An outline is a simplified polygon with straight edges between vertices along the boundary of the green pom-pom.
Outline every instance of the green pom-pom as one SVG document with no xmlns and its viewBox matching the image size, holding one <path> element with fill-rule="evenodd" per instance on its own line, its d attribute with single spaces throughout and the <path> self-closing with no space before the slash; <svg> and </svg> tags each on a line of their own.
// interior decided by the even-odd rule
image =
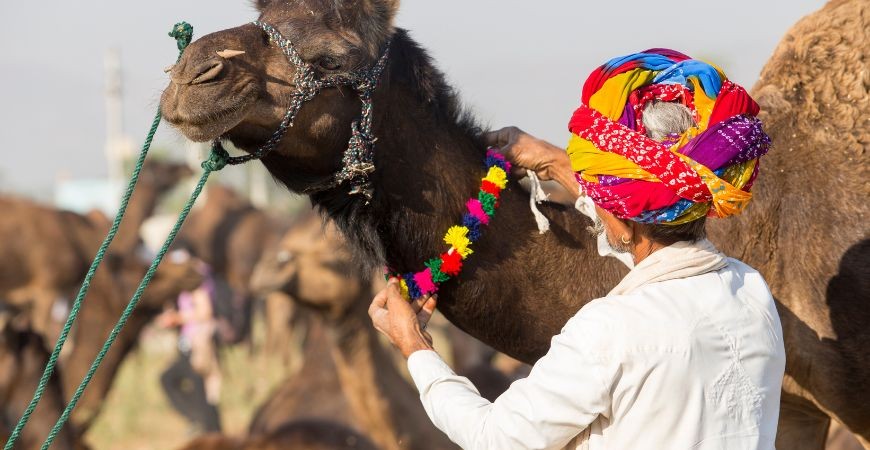
<svg viewBox="0 0 870 450">
<path fill-rule="evenodd" d="M 440 269 L 443 261 L 439 258 L 433 258 L 423 264 L 432 271 L 431 272 L 433 282 L 437 283 L 441 283 L 449 280 L 450 278 L 447 274 L 443 273 Z"/>
<path fill-rule="evenodd" d="M 482 191 L 479 192 L 478 199 L 480 202 L 485 213 L 489 216 L 493 216 L 495 212 L 495 205 L 497 202 L 497 198 L 492 194 Z"/>
</svg>

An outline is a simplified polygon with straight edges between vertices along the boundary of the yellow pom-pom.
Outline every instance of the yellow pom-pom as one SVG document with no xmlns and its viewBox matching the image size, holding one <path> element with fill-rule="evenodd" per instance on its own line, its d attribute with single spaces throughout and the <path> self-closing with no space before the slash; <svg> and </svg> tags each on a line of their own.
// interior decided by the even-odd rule
<svg viewBox="0 0 870 450">
<path fill-rule="evenodd" d="M 452 226 L 447 232 L 444 238 L 445 243 L 451 246 L 453 250 L 459 253 L 462 257 L 464 259 L 473 252 L 469 247 L 471 243 L 467 236 L 469 232 L 468 228 L 463 226 Z"/>
<path fill-rule="evenodd" d="M 403 278 L 401 281 L 400 279 L 400 287 L 401 295 L 406 299 L 410 299 L 408 286 L 406 282 Z"/>
<path fill-rule="evenodd" d="M 484 180 L 493 183 L 501 189 L 505 188 L 507 184 L 507 175 L 505 171 L 499 167 L 495 166 L 490 168 Z"/>
</svg>

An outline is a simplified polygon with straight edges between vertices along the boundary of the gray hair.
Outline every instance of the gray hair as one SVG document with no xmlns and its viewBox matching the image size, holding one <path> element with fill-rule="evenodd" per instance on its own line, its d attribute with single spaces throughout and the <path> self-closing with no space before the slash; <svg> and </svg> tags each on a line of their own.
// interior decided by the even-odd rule
<svg viewBox="0 0 870 450">
<path fill-rule="evenodd" d="M 682 104 L 655 100 L 646 105 L 643 112 L 642 120 L 647 132 L 647 136 L 657 141 L 661 141 L 669 135 L 679 135 L 688 129 L 696 125 L 690 110 Z M 645 224 L 646 233 L 652 241 L 665 245 L 670 245 L 679 241 L 694 242 L 706 238 L 706 216 L 690 222 L 676 225 L 666 224 Z"/>
<path fill-rule="evenodd" d="M 647 132 L 647 136 L 657 141 L 661 141 L 666 137 L 674 134 L 678 135 L 695 125 L 691 111 L 682 104 L 655 100 L 647 104 L 643 110 L 642 121 Z"/>
</svg>

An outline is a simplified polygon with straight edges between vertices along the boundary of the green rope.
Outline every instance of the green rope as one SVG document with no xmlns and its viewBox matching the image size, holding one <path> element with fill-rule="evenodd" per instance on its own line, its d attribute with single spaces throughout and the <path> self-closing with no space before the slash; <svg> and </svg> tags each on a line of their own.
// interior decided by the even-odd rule
<svg viewBox="0 0 870 450">
<path fill-rule="evenodd" d="M 52 429 L 42 446 L 42 450 L 47 450 L 69 417 L 100 364 L 121 331 L 137 305 L 145 289 L 148 285 L 156 272 L 159 265 L 171 245 L 212 172 L 221 170 L 225 166 L 229 156 L 223 149 L 213 149 L 208 160 L 203 162 L 202 166 L 204 170 L 199 181 L 180 214 L 176 222 L 124 311 L 80 384 L 58 420 Z"/>
<path fill-rule="evenodd" d="M 118 212 L 106 237 L 100 247 L 88 271 L 44 370 L 33 397 L 4 446 L 4 450 L 11 450 L 19 438 L 22 431 L 42 397 L 55 368 L 62 348 L 66 341 L 90 286 L 91 281 L 103 259 L 120 226 L 154 136 L 162 118 L 159 107 L 142 147 L 141 151 L 120 205 Z M 70 405 L 74 406 L 100 362 L 130 314 L 125 310 L 126 317 L 122 316 L 88 374 L 79 387 Z M 184 48 L 192 41 L 192 26 L 184 22 L 175 25 L 169 35 L 176 39 L 180 53 L 177 61 L 180 60 Z M 68 405 L 43 446 L 44 450 L 48 448 L 63 424 L 67 420 L 72 408 Z M 130 304 L 134 306 L 148 282 L 143 281 L 144 285 L 140 286 Z M 213 163 L 204 171 L 202 185 L 210 173 L 221 164 Z M 150 277 L 146 274 L 149 283 L 154 270 L 149 270 Z M 188 213 L 193 201 L 186 209 Z M 127 308 L 132 312 L 132 306 Z M 201 191 L 201 184 L 197 187 Z M 172 242 L 168 239 L 167 244 Z M 152 269 L 157 267 L 153 264 Z"/>
</svg>

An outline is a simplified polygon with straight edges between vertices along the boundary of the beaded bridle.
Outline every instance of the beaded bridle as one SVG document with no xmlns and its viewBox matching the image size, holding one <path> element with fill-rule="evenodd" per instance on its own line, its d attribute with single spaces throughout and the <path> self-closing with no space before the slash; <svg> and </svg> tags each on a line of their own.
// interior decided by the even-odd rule
<svg viewBox="0 0 870 450">
<path fill-rule="evenodd" d="M 350 195 L 364 195 L 368 201 L 372 199 L 373 190 L 368 177 L 375 169 L 373 158 L 374 145 L 376 140 L 372 132 L 372 95 L 377 86 L 389 56 L 390 41 L 386 43 L 383 53 L 374 65 L 354 72 L 318 78 L 314 67 L 302 59 L 290 40 L 285 38 L 276 28 L 265 22 L 255 21 L 252 23 L 262 29 L 268 36 L 271 42 L 278 46 L 296 70 L 293 82 L 296 89 L 291 96 L 290 104 L 277 129 L 262 147 L 246 155 L 227 158 L 227 164 L 235 165 L 263 158 L 277 147 L 289 128 L 293 126 L 294 121 L 303 104 L 311 100 L 324 89 L 342 86 L 349 86 L 355 90 L 362 104 L 361 115 L 351 123 L 351 137 L 342 159 L 342 168 L 329 180 L 304 190 L 308 194 L 328 190 L 347 182 L 351 184 Z M 215 148 L 223 149 L 218 139 L 214 144 Z"/>
</svg>

